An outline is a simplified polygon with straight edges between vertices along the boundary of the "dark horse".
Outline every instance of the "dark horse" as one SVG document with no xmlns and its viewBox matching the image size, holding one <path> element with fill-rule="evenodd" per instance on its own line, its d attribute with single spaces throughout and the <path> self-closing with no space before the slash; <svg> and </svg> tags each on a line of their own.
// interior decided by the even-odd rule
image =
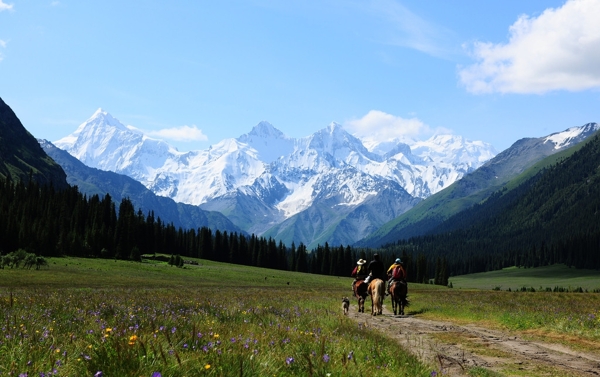
<svg viewBox="0 0 600 377">
<path fill-rule="evenodd" d="M 364 303 L 367 296 L 367 288 L 368 288 L 366 283 L 364 283 L 364 280 L 357 280 L 354 286 L 354 296 L 357 298 L 358 302 L 358 312 L 360 312 L 364 313 Z"/>
<path fill-rule="evenodd" d="M 402 281 L 393 281 L 390 287 L 391 298 L 394 315 L 404 315 L 404 310 L 405 306 L 408 306 L 407 293 L 407 286 L 406 282 Z"/>
</svg>

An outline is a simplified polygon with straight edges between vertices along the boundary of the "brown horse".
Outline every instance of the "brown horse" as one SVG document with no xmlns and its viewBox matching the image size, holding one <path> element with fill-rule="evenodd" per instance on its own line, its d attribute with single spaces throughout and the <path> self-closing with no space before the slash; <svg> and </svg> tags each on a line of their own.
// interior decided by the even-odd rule
<svg viewBox="0 0 600 377">
<path fill-rule="evenodd" d="M 383 280 L 379 279 L 375 279 L 370 282 L 367 292 L 371 295 L 372 303 L 372 315 L 374 316 L 382 314 L 383 305 L 383 301 L 385 296 L 385 284 Z"/>
<path fill-rule="evenodd" d="M 360 312 L 364 313 L 364 304 L 367 294 L 367 284 L 363 282 L 365 281 L 363 280 L 358 280 L 354 285 L 354 294 L 358 301 L 358 312 Z"/>
<path fill-rule="evenodd" d="M 394 315 L 401 314 L 399 315 L 404 315 L 404 308 L 408 305 L 407 296 L 407 283 L 403 281 L 392 281 L 390 288 L 391 298 Z"/>
</svg>

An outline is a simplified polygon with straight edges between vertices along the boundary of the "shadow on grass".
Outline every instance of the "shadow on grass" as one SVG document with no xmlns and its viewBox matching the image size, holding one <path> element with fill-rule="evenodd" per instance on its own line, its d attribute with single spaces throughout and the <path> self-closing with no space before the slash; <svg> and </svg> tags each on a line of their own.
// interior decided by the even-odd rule
<svg viewBox="0 0 600 377">
<path fill-rule="evenodd" d="M 429 311 L 429 309 L 427 308 L 422 308 L 418 310 L 415 310 L 407 311 L 407 315 L 414 315 L 423 314 Z"/>
</svg>

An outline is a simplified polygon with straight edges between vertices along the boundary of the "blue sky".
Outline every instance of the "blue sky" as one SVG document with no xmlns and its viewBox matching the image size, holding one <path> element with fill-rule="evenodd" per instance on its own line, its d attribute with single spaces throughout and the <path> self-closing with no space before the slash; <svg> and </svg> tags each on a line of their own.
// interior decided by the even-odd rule
<svg viewBox="0 0 600 377">
<path fill-rule="evenodd" d="M 27 129 L 36 137 L 56 140 L 71 133 L 100 107 L 125 123 L 164 139 L 181 150 L 202 149 L 221 140 L 246 133 L 264 119 L 291 137 L 306 136 L 336 121 L 355 134 L 375 138 L 410 137 L 424 140 L 436 132 L 450 132 L 470 139 L 488 141 L 500 152 L 522 137 L 538 137 L 600 119 L 600 2 L 596 0 L 505 0 L 499 1 L 345 0 L 149 1 L 0 0 L 0 97 L 11 106 Z"/>
</svg>

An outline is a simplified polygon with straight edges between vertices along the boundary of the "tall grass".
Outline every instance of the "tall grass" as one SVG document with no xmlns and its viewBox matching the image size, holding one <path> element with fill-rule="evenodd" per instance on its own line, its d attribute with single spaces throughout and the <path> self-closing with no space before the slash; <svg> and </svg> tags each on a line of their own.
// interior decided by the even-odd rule
<svg viewBox="0 0 600 377">
<path fill-rule="evenodd" d="M 61 376 L 317 376 L 337 375 L 429 376 L 432 370 L 381 334 L 342 315 L 339 297 L 349 290 L 349 280 L 213 264 L 184 269 L 135 263 L 68 259 L 54 259 L 47 271 L 0 270 L 0 375 Z M 47 284 L 31 283 L 45 276 Z"/>
</svg>

